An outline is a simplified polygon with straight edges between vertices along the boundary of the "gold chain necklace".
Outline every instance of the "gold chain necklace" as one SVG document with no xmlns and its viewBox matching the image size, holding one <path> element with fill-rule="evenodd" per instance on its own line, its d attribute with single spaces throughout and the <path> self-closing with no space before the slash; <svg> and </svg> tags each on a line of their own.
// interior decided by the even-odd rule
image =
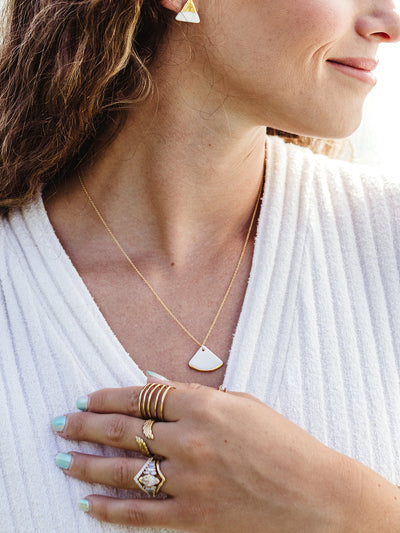
<svg viewBox="0 0 400 533">
<path fill-rule="evenodd" d="M 227 289 L 221 303 L 209 329 L 202 343 L 193 336 L 169 308 L 152 286 L 139 270 L 127 254 L 111 230 L 98 209 L 88 191 L 79 173 L 78 177 L 82 188 L 88 200 L 104 226 L 115 243 L 134 270 L 150 290 L 161 305 L 170 316 L 191 339 L 200 347 L 196 353 L 190 360 L 188 364 L 192 369 L 203 372 L 215 371 L 223 365 L 223 361 L 205 346 L 218 319 L 229 294 L 240 267 L 250 236 L 260 200 L 264 179 L 261 184 L 244 244 L 239 259 Z"/>
</svg>

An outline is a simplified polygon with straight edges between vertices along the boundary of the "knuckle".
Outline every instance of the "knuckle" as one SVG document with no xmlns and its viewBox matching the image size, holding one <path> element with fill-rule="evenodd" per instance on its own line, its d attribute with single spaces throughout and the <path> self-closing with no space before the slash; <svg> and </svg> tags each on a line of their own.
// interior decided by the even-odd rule
<svg viewBox="0 0 400 533">
<path fill-rule="evenodd" d="M 126 421 L 122 416 L 118 415 L 111 415 L 107 421 L 105 427 L 105 434 L 107 439 L 111 442 L 115 443 L 120 442 L 123 438 L 126 432 Z"/>
<path fill-rule="evenodd" d="M 192 454 L 194 450 L 196 453 L 199 451 L 203 448 L 203 442 L 200 436 L 201 435 L 195 434 L 189 433 L 189 434 L 184 437 L 183 437 L 182 441 L 183 447 L 187 450 Z"/>
<path fill-rule="evenodd" d="M 121 487 L 126 487 L 130 488 L 133 483 L 133 475 L 130 468 L 129 463 L 127 459 L 120 459 L 116 460 L 112 468 L 111 477 L 116 486 Z"/>
<path fill-rule="evenodd" d="M 204 422 L 213 423 L 219 419 L 219 415 L 220 407 L 219 401 L 221 398 L 215 394 L 211 394 L 208 392 L 203 394 L 192 402 L 192 413 L 193 417 Z"/>
<path fill-rule="evenodd" d="M 127 520 L 128 524 L 133 526 L 140 527 L 144 527 L 145 525 L 145 518 L 144 514 L 140 508 L 139 507 L 138 502 L 132 501 L 134 502 L 129 502 L 127 508 Z"/>
<path fill-rule="evenodd" d="M 185 512 L 186 512 L 188 516 L 193 517 L 200 517 L 198 516 L 204 517 L 204 509 L 202 505 L 193 499 L 192 500 L 187 502 L 186 505 Z"/>
<path fill-rule="evenodd" d="M 204 464 L 212 454 L 212 450 L 209 443 L 207 441 L 201 434 L 195 433 L 188 433 L 182 440 L 182 447 L 185 454 L 189 459 L 191 463 L 199 463 Z"/>
<path fill-rule="evenodd" d="M 201 384 L 197 383 L 191 383 L 187 384 L 187 386 L 190 390 L 194 390 L 195 391 L 204 389 L 204 388 Z"/>
<path fill-rule="evenodd" d="M 192 498 L 187 498 L 182 502 L 176 504 L 174 516 L 178 525 L 180 526 L 179 530 L 185 531 L 189 531 L 193 528 L 193 524 L 198 524 L 200 516 L 202 524 L 206 524 L 203 518 L 205 516 L 204 511 L 200 505 Z"/>
<path fill-rule="evenodd" d="M 138 413 L 138 405 L 140 390 L 134 389 L 133 389 L 132 390 L 128 392 L 127 399 L 127 404 L 126 408 L 129 415 L 134 415 Z"/>
<path fill-rule="evenodd" d="M 255 397 L 247 393 L 243 393 L 242 396 L 242 397 L 247 400 L 253 400 L 251 401 L 255 400 Z"/>
<path fill-rule="evenodd" d="M 252 402 L 251 405 L 254 405 L 254 402 L 259 403 L 263 405 L 265 405 L 264 403 L 259 400 L 259 399 L 252 395 L 247 393 L 241 393 L 236 395 L 239 400 L 244 400 L 247 402 Z"/>
</svg>

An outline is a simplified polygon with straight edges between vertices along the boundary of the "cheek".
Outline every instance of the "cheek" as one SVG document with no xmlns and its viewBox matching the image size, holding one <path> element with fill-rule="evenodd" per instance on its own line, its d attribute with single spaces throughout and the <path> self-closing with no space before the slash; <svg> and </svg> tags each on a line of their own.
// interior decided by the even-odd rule
<svg viewBox="0 0 400 533">
<path fill-rule="evenodd" d="M 257 0 L 250 3 L 237 0 L 231 0 L 230 10 L 223 1 L 219 6 L 214 5 L 216 20 L 215 28 L 209 27 L 212 34 L 211 41 L 216 45 L 215 50 L 225 62 L 226 66 L 232 66 L 235 70 L 243 72 L 247 75 L 264 72 L 269 75 L 274 71 L 289 64 L 291 69 L 294 67 L 301 68 L 305 61 L 319 55 L 348 31 L 351 17 L 349 0 Z"/>
<path fill-rule="evenodd" d="M 350 11 L 350 2 L 346 0 L 295 0 L 290 3 L 291 10 L 286 12 L 286 16 L 276 18 L 273 26 L 278 31 L 273 33 L 279 42 L 285 41 L 286 48 L 289 52 L 289 57 L 295 60 L 319 57 L 332 46 L 336 45 L 344 35 L 348 33 L 351 26 L 352 15 Z"/>
<path fill-rule="evenodd" d="M 287 16 L 285 21 L 290 27 L 290 31 L 295 31 L 296 27 L 301 32 L 318 32 L 322 35 L 333 32 L 333 33 L 340 32 L 348 26 L 351 19 L 351 4 L 353 3 L 348 0 L 292 0 L 290 3 L 290 9 L 286 9 Z M 288 2 L 285 2 L 286 8 L 288 7 Z"/>
<path fill-rule="evenodd" d="M 342 43 L 348 42 L 354 18 L 354 3 L 347 0 L 261 0 L 238 5 L 237 0 L 230 0 L 235 4 L 222 25 L 218 19 L 214 27 L 210 29 L 213 46 L 210 51 L 213 70 L 220 74 L 225 83 L 224 89 L 233 97 L 232 101 L 240 110 L 260 123 L 301 134 L 332 137 L 342 136 L 343 123 L 347 120 L 352 123 L 345 127 L 353 130 L 359 114 L 358 109 L 362 100 L 357 92 L 356 100 L 346 99 L 350 107 L 345 109 L 342 118 L 333 105 L 327 105 L 327 98 L 338 104 L 338 95 L 343 94 L 332 88 L 330 74 L 326 67 L 326 59 L 335 52 L 345 52 Z M 329 126 L 329 131 L 321 130 L 321 124 Z"/>
</svg>

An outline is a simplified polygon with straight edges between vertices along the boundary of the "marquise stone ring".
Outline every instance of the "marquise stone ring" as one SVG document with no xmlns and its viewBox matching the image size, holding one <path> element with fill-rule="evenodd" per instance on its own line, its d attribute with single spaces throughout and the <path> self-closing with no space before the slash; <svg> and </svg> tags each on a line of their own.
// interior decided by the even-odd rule
<svg viewBox="0 0 400 533">
<path fill-rule="evenodd" d="M 134 478 L 134 480 L 140 489 L 148 495 L 152 497 L 156 497 L 166 480 L 165 476 L 162 473 L 160 466 L 160 461 L 151 456 L 139 471 Z"/>
</svg>

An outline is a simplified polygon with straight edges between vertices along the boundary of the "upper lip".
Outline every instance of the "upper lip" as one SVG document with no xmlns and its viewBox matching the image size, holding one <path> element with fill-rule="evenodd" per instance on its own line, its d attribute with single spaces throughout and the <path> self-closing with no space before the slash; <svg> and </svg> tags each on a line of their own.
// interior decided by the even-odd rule
<svg viewBox="0 0 400 533">
<path fill-rule="evenodd" d="M 378 65 L 378 60 L 372 58 L 360 57 L 347 57 L 345 58 L 330 58 L 328 61 L 337 63 L 345 65 L 361 70 L 367 71 L 371 71 L 375 70 Z"/>
</svg>

